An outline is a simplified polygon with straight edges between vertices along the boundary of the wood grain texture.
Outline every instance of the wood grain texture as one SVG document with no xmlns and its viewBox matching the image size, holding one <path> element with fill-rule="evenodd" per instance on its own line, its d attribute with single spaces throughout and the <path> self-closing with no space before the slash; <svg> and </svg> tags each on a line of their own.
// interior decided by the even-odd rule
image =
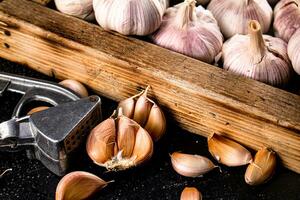
<svg viewBox="0 0 300 200">
<path fill-rule="evenodd" d="M 284 165 L 290 169 L 300 173 L 300 96 L 248 79 L 236 76 L 218 68 L 170 51 L 131 37 L 122 36 L 116 33 L 104 31 L 100 27 L 23 0 L 5 0 L 0 3 L 0 17 L 2 34 L 0 34 L 0 56 L 7 59 L 27 65 L 36 70 L 51 76 L 55 75 L 59 79 L 69 78 L 78 80 L 84 83 L 99 94 L 118 101 L 134 94 L 139 90 L 151 84 L 151 94 L 162 105 L 169 116 L 177 121 L 180 126 L 194 133 L 207 136 L 214 132 L 220 132 L 233 139 L 253 149 L 258 149 L 264 146 L 272 147 L 279 155 Z"/>
<path fill-rule="evenodd" d="M 53 0 L 30 0 L 37 3 L 38 3 L 42 5 L 46 5 L 52 1 Z"/>
</svg>

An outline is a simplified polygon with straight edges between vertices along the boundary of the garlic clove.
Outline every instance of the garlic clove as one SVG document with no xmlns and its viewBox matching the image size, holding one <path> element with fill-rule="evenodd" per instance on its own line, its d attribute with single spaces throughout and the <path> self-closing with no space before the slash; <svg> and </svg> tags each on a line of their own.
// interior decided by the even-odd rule
<svg viewBox="0 0 300 200">
<path fill-rule="evenodd" d="M 248 164 L 252 162 L 252 157 L 250 152 L 245 148 L 239 144 L 218 134 L 213 134 L 213 136 L 212 137 L 208 139 L 208 145 L 209 151 L 211 154 L 218 162 L 231 167 L 238 166 L 240 166 Z"/>
<path fill-rule="evenodd" d="M 88 96 L 88 92 L 84 85 L 78 81 L 69 79 L 65 80 L 64 80 L 60 82 L 59 83 L 59 84 L 73 91 L 81 97 L 84 98 L 82 97 L 86 97 Z"/>
<path fill-rule="evenodd" d="M 96 19 L 100 26 L 107 30 L 113 30 L 118 32 L 124 35 L 148 35 L 157 30 L 161 23 L 163 14 L 166 8 L 167 4 L 167 0 L 141 0 L 137 1 L 125 0 L 93 0 L 93 5 L 95 13 Z"/>
<path fill-rule="evenodd" d="M 257 152 L 255 156 L 254 160 L 247 168 L 245 175 L 245 180 L 247 184 L 252 185 L 258 185 L 266 182 L 271 178 L 275 171 L 276 165 L 276 155 L 274 151 L 269 148 L 263 148 Z"/>
<path fill-rule="evenodd" d="M 170 8 L 168 8 L 163 18 L 163 22 L 159 29 L 152 37 L 153 42 L 158 45 L 163 47 L 183 54 L 200 60 L 208 63 L 212 63 L 221 50 L 223 42 L 223 37 L 218 26 L 217 22 L 213 16 L 210 11 L 203 9 L 201 6 L 196 9 L 195 5 L 195 1 L 191 0 L 185 0 L 184 2 Z"/>
<path fill-rule="evenodd" d="M 133 120 L 135 121 L 143 127 L 147 121 L 148 119 L 149 113 L 150 115 L 151 108 L 153 105 L 153 104 L 147 97 L 148 90 L 150 87 L 148 86 L 144 92 L 138 99 L 136 102 L 134 113 L 134 115 Z"/>
<path fill-rule="evenodd" d="M 300 27 L 300 1 L 298 0 L 280 0 L 274 9 L 274 28 L 275 36 L 281 38 L 287 42 L 288 42 L 291 37 Z"/>
<path fill-rule="evenodd" d="M 181 194 L 180 200 L 202 200 L 202 195 L 201 193 L 197 188 L 193 187 L 185 187 Z"/>
<path fill-rule="evenodd" d="M 266 0 L 211 0 L 207 8 L 207 9 L 211 11 L 218 22 L 219 25 L 222 32 L 226 38 L 230 38 L 236 34 L 247 34 L 248 26 L 248 20 L 257 20 L 261 24 L 262 28 L 262 32 L 264 33 L 268 32 L 271 24 L 273 12 L 272 9 Z"/>
<path fill-rule="evenodd" d="M 90 173 L 81 171 L 77 171 L 68 174 L 61 179 L 57 186 L 56 191 L 56 195 L 55 199 L 58 200 L 80 200 L 89 198 L 95 194 L 97 192 L 107 186 L 108 183 L 96 176 Z"/>
<path fill-rule="evenodd" d="M 102 164 L 113 157 L 115 154 L 115 149 L 116 137 L 115 120 L 111 118 L 109 118 L 98 125 L 92 130 L 88 137 L 86 145 L 86 149 L 89 156 L 94 162 L 98 164 Z"/>
<path fill-rule="evenodd" d="M 248 23 L 249 35 L 236 35 L 224 43 L 222 51 L 223 64 L 223 68 L 238 75 L 239 75 L 254 79 L 271 85 L 278 86 L 286 85 L 291 78 L 292 74 L 292 69 L 288 58 L 287 51 L 287 44 L 282 40 L 278 38 L 273 37 L 266 35 L 262 35 L 260 25 L 257 21 L 253 20 Z"/>
<path fill-rule="evenodd" d="M 32 115 L 34 113 L 43 111 L 48 109 L 50 107 L 46 106 L 38 106 L 40 107 L 36 107 L 30 110 L 27 114 L 28 115 Z"/>
<path fill-rule="evenodd" d="M 56 6 L 59 11 L 63 13 L 90 21 L 94 20 L 95 18 L 93 10 L 92 1 L 94 0 L 54 0 Z"/>
<path fill-rule="evenodd" d="M 166 120 L 164 115 L 160 108 L 155 104 L 154 104 L 151 109 L 147 122 L 145 126 L 145 130 L 149 133 L 154 141 L 158 141 L 166 131 Z"/>
<path fill-rule="evenodd" d="M 294 34 L 290 39 L 288 45 L 288 55 L 292 63 L 293 69 L 294 69 L 296 73 L 300 75 L 300 28 L 298 31 L 294 33 Z"/>
<path fill-rule="evenodd" d="M 130 157 L 132 154 L 135 144 L 135 139 L 136 131 L 138 127 L 136 123 L 132 123 L 134 122 L 130 119 L 124 116 L 121 116 L 118 120 L 118 125 L 117 140 L 117 144 L 119 151 L 122 151 L 122 156 L 125 157 Z"/>
<path fill-rule="evenodd" d="M 132 156 L 134 159 L 134 164 L 137 165 L 141 164 L 151 158 L 153 154 L 153 150 L 154 148 L 152 139 L 148 132 L 144 130 L 144 129 L 140 127 L 137 132 L 136 135 L 136 137 L 134 149 L 132 155 Z"/>
<path fill-rule="evenodd" d="M 121 108 L 122 108 L 123 113 L 126 117 L 130 118 L 134 118 L 133 117 L 135 106 L 135 102 L 134 98 L 130 97 L 131 98 L 128 98 L 120 102 L 119 101 L 118 109 Z"/>
<path fill-rule="evenodd" d="M 176 152 L 171 155 L 171 160 L 173 168 L 178 174 L 188 177 L 198 177 L 210 171 L 219 166 L 214 165 L 214 163 L 207 158 L 202 156 L 196 155 L 185 154 L 177 152 Z"/>
</svg>

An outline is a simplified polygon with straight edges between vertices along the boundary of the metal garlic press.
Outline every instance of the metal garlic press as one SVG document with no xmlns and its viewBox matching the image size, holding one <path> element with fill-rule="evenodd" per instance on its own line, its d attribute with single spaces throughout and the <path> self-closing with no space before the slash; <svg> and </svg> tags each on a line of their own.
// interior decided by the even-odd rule
<svg viewBox="0 0 300 200">
<path fill-rule="evenodd" d="M 31 159 L 38 159 L 52 172 L 60 176 L 65 174 L 72 159 L 76 155 L 76 150 L 85 139 L 85 137 L 101 120 L 101 99 L 97 96 L 92 96 L 80 99 L 78 95 L 67 89 L 57 84 L 36 79 L 13 75 L 5 73 L 0 73 L 0 97 L 7 91 L 23 94 L 15 108 L 11 119 L 0 124 L 0 151 L 11 151 L 26 150 L 27 157 Z M 49 109 L 29 115 L 26 115 L 27 110 L 34 105 L 38 105 L 40 102 L 51 106 Z"/>
</svg>

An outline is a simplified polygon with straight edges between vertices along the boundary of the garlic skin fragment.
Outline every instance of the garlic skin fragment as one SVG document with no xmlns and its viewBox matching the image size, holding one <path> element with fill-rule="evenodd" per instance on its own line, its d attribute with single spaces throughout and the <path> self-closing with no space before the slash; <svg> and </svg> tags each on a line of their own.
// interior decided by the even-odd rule
<svg viewBox="0 0 300 200">
<path fill-rule="evenodd" d="M 273 23 L 274 28 L 275 36 L 281 38 L 287 42 L 289 41 L 289 40 L 292 36 L 300 27 L 300 1 L 298 0 L 282 0 L 275 6 L 274 11 L 274 25 Z"/>
<path fill-rule="evenodd" d="M 124 170 L 141 164 L 148 160 L 152 157 L 153 151 L 153 142 L 151 137 L 147 131 L 143 129 L 140 125 L 133 120 L 128 118 L 122 114 L 122 109 L 119 109 L 117 116 L 112 116 L 106 120 L 101 123 L 93 129 L 88 137 L 86 145 L 86 149 L 89 156 L 94 162 L 96 164 L 100 166 L 105 168 L 110 171 L 115 171 Z"/>
<path fill-rule="evenodd" d="M 282 40 L 278 38 L 273 37 L 266 35 L 262 35 L 260 26 L 258 22 L 254 20 L 249 22 L 249 35 L 241 35 L 237 34 L 230 39 L 224 43 L 222 51 L 223 64 L 224 62 L 223 68 L 236 74 L 250 78 L 275 86 L 280 86 L 284 85 L 288 83 L 292 75 L 292 69 L 287 53 L 287 44 Z"/>
<path fill-rule="evenodd" d="M 201 193 L 197 188 L 193 187 L 185 187 L 181 194 L 180 200 L 202 200 L 202 195 Z"/>
<path fill-rule="evenodd" d="M 247 168 L 245 175 L 245 180 L 247 184 L 252 185 L 257 185 L 262 184 L 266 182 L 272 177 L 275 172 L 276 164 L 276 155 L 274 151 L 272 149 L 268 148 L 263 148 L 257 152 L 254 159 L 254 162 L 250 164 Z"/>
<path fill-rule="evenodd" d="M 218 22 L 222 33 L 223 33 L 226 38 L 229 38 L 236 34 L 247 34 L 248 26 L 248 22 L 251 20 L 257 20 L 261 25 L 262 32 L 264 33 L 268 32 L 271 24 L 273 12 L 272 9 L 266 0 L 211 0 L 207 8 L 207 9 L 211 11 Z"/>
<path fill-rule="evenodd" d="M 166 131 L 166 121 L 165 116 L 162 110 L 161 109 L 154 101 L 147 97 L 150 86 L 148 86 L 145 90 L 138 94 L 119 102 L 118 108 L 122 108 L 122 110 L 125 116 L 134 120 L 142 126 L 151 136 L 153 140 L 153 141 L 157 141 L 163 136 Z"/>
<path fill-rule="evenodd" d="M 163 47 L 203 61 L 208 63 L 212 63 L 217 55 L 220 53 L 223 43 L 223 37 L 218 26 L 217 22 L 210 11 L 206 10 L 200 6 L 196 8 L 194 0 L 185 0 L 184 2 L 177 5 L 173 7 L 168 8 L 164 15 L 162 24 L 159 29 L 152 37 L 153 42 L 158 45 Z"/>
<path fill-rule="evenodd" d="M 93 0 L 54 0 L 56 6 L 59 11 L 66 14 L 77 17 L 83 19 L 87 21 L 93 21 L 95 18 L 92 3 Z"/>
<path fill-rule="evenodd" d="M 81 97 L 83 98 L 88 96 L 88 92 L 84 85 L 78 81 L 77 80 L 68 79 L 64 80 L 58 83 L 61 85 L 73 91 Z"/>
<path fill-rule="evenodd" d="M 150 34 L 157 30 L 161 23 L 163 14 L 169 1 L 163 0 L 103 0 L 93 0 L 93 6 L 95 13 L 96 19 L 99 25 L 107 30 L 112 30 L 120 33 L 124 35 L 138 35 L 142 36 Z"/>
<path fill-rule="evenodd" d="M 199 177 L 219 166 L 214 165 L 214 163 L 207 158 L 199 155 L 184 154 L 184 153 L 175 152 L 169 156 L 171 156 L 171 162 L 174 170 L 179 174 L 183 176 L 190 177 Z"/>
<path fill-rule="evenodd" d="M 245 148 L 239 144 L 218 134 L 213 134 L 212 137 L 208 138 L 208 145 L 209 151 L 211 154 L 218 162 L 230 167 L 240 166 L 248 164 L 252 162 L 252 157 L 250 152 Z"/>
<path fill-rule="evenodd" d="M 300 75 L 300 29 L 298 29 L 298 31 L 294 33 L 294 34 L 290 39 L 288 45 L 288 55 L 292 63 L 293 69 L 294 69 L 296 73 Z"/>
<path fill-rule="evenodd" d="M 100 178 L 90 173 L 81 171 L 75 171 L 77 172 L 72 172 L 63 177 L 58 184 L 56 190 L 56 195 L 55 200 L 80 200 L 89 198 L 99 191 L 100 190 L 107 186 L 108 183 L 103 180 Z"/>
</svg>

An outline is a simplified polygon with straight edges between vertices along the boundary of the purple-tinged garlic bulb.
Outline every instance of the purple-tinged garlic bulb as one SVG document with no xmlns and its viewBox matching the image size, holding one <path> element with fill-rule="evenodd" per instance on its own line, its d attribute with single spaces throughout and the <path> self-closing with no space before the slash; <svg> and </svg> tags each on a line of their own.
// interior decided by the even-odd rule
<svg viewBox="0 0 300 200">
<path fill-rule="evenodd" d="M 208 63 L 212 63 L 221 50 L 223 42 L 223 37 L 217 24 L 217 22 L 211 13 L 200 6 L 196 8 L 194 0 L 185 0 L 184 2 L 170 8 L 168 8 L 163 18 L 162 24 L 160 28 L 152 37 L 154 43 L 166 48 L 186 55 L 200 60 Z"/>
<path fill-rule="evenodd" d="M 271 85 L 278 86 L 282 85 L 287 84 L 292 74 L 292 68 L 289 61 L 287 53 L 287 44 L 282 40 L 278 38 L 273 37 L 266 35 L 262 35 L 260 24 L 256 20 L 251 20 L 249 24 L 249 35 L 240 35 L 238 34 L 234 36 L 226 42 L 225 42 L 223 46 L 222 55 L 224 63 L 224 69 L 225 69 L 239 75 L 245 76 Z"/>
<path fill-rule="evenodd" d="M 87 21 L 91 21 L 95 19 L 92 3 L 93 0 L 55 0 L 55 3 L 58 10 L 63 13 L 80 18 L 81 18 Z"/>
<path fill-rule="evenodd" d="M 93 0 L 93 7 L 95 12 L 96 20 L 100 26 L 107 30 L 112 30 L 120 33 L 124 35 L 138 35 L 142 36 L 147 35 L 152 33 L 158 29 L 162 21 L 162 17 L 168 5 L 168 0 Z"/>
<path fill-rule="evenodd" d="M 236 34 L 247 34 L 248 24 L 249 20 L 257 20 L 261 25 L 262 32 L 264 33 L 268 32 L 271 24 L 273 11 L 269 4 L 268 4 L 267 0 L 211 0 L 208 6 L 208 10 L 212 12 L 218 23 L 222 32 L 226 38 L 229 38 Z"/>
<path fill-rule="evenodd" d="M 294 33 L 292 37 L 290 39 L 288 45 L 288 55 L 292 63 L 292 65 L 297 74 L 299 74 L 300 76 L 300 28 L 298 31 Z"/>
<path fill-rule="evenodd" d="M 274 26 L 275 36 L 281 38 L 287 42 L 288 42 L 291 37 L 295 32 L 296 30 L 300 28 L 300 1 L 298 0 L 282 0 L 275 6 L 274 13 Z"/>
</svg>

